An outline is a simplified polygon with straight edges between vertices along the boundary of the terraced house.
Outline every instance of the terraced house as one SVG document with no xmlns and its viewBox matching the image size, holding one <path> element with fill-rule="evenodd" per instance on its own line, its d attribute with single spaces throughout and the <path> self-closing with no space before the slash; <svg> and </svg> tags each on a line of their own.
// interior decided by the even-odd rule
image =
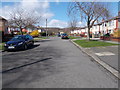
<svg viewBox="0 0 120 90">
<path fill-rule="evenodd" d="M 8 31 L 8 21 L 4 18 L 0 16 L 0 31 L 4 32 L 5 35 Z"/>
<path fill-rule="evenodd" d="M 112 18 L 108 20 L 105 20 L 104 22 L 104 20 L 101 22 L 97 24 L 93 25 L 93 26 L 90 31 L 92 39 L 93 38 L 99 38 L 99 37 L 104 35 L 108 33 L 111 34 L 115 33 L 113 32 L 115 31 L 119 29 L 120 29 L 120 20 L 118 19 L 120 19 L 117 15 L 117 17 Z M 88 32 L 87 27 L 82 27 L 78 29 L 70 32 L 72 33 L 70 34 L 76 34 L 79 35 L 77 34 L 82 35 L 85 37 L 87 36 L 87 30 Z"/>
</svg>

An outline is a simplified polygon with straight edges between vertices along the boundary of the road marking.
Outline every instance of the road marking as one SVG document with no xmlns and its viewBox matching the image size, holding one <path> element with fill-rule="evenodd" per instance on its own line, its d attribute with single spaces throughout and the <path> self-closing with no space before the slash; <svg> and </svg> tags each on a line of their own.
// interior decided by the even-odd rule
<svg viewBox="0 0 120 90">
<path fill-rule="evenodd" d="M 116 55 L 114 53 L 108 52 L 102 52 L 98 53 L 95 53 L 96 55 L 101 56 L 107 56 Z"/>
</svg>

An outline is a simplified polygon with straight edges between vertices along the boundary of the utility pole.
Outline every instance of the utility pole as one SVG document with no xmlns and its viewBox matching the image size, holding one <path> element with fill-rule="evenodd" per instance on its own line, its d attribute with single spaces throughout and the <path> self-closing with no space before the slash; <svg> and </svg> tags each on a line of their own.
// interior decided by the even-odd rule
<svg viewBox="0 0 120 90">
<path fill-rule="evenodd" d="M 46 20 L 46 38 L 47 36 L 47 18 Z"/>
</svg>

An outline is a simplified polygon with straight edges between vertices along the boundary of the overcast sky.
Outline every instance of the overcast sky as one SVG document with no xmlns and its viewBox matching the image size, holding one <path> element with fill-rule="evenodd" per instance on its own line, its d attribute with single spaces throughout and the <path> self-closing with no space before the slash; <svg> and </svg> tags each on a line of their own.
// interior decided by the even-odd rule
<svg viewBox="0 0 120 90">
<path fill-rule="evenodd" d="M 4 2 L 7 0 L 2 1 L 2 2 L 0 6 L 0 16 L 5 17 L 3 18 L 9 19 L 9 13 L 13 11 L 15 7 L 16 8 L 21 8 L 21 7 L 25 9 L 26 10 L 34 10 L 37 12 L 34 14 L 42 15 L 43 19 L 42 17 L 42 22 L 38 25 L 41 26 L 45 26 L 45 22 L 47 18 L 48 20 L 48 26 L 51 27 L 62 27 L 60 28 L 67 27 L 68 25 L 68 21 L 69 19 L 67 15 L 67 11 L 68 3 L 70 2 L 60 2 L 60 0 L 56 0 L 53 2 L 49 2 L 46 0 L 43 1 L 45 2 L 41 2 L 38 0 L 19 0 L 19 2 L 15 2 L 14 0 L 10 2 L 6 1 L 8 2 Z M 113 14 L 113 16 L 116 16 L 118 11 L 118 3 L 116 2 L 112 3 L 114 2 L 108 4 L 111 5 L 111 11 Z M 82 26 L 86 23 L 82 22 L 79 22 L 78 26 Z"/>
</svg>

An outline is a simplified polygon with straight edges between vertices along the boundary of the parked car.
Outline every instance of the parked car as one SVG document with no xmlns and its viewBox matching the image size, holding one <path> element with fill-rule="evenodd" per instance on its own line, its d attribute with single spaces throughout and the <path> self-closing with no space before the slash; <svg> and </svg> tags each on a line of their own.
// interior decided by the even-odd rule
<svg viewBox="0 0 120 90">
<path fill-rule="evenodd" d="M 61 39 L 69 39 L 67 34 L 65 33 L 63 33 L 61 37 Z"/>
<path fill-rule="evenodd" d="M 5 48 L 5 50 L 14 50 L 25 49 L 23 50 L 28 49 L 28 47 L 34 45 L 34 40 L 32 36 L 30 35 L 18 35 L 14 37 L 10 40 L 11 41 L 6 42 L 4 46 Z"/>
<path fill-rule="evenodd" d="M 61 37 L 61 34 L 58 34 L 58 37 Z"/>
</svg>

